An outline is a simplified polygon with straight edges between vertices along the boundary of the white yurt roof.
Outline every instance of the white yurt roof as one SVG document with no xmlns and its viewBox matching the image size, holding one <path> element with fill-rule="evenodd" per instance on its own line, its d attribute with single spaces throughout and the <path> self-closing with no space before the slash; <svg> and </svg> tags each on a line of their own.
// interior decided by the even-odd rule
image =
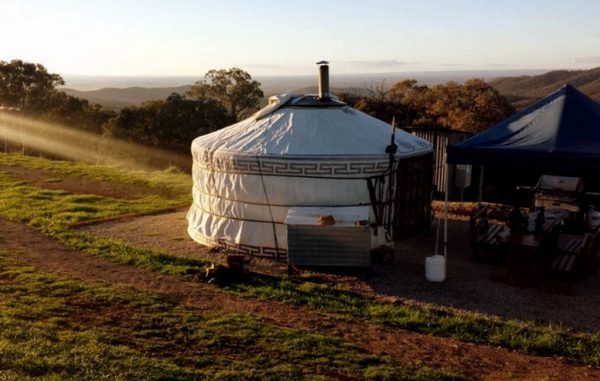
<svg viewBox="0 0 600 381">
<path fill-rule="evenodd" d="M 231 126 L 195 139 L 192 145 L 192 152 L 205 152 L 211 156 L 215 154 L 300 157 L 363 156 L 387 156 L 385 150 L 390 141 L 391 130 L 390 125 L 333 99 L 321 108 L 315 96 L 284 96 L 271 97 L 269 105 L 251 117 Z M 412 157 L 432 151 L 431 143 L 396 128 L 397 157 Z"/>
</svg>

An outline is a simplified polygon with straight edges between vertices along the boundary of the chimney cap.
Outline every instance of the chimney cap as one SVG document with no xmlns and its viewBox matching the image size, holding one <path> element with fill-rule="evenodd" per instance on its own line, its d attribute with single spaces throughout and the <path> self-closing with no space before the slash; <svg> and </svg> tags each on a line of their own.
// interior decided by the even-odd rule
<svg viewBox="0 0 600 381">
<path fill-rule="evenodd" d="M 330 63 L 324 60 L 323 60 L 318 62 L 315 64 L 320 65 L 327 65 Z"/>
</svg>

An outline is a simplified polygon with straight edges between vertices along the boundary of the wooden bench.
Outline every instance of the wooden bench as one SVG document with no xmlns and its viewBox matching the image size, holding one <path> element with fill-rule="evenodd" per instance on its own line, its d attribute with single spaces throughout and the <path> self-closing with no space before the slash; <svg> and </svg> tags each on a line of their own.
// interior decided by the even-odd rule
<svg viewBox="0 0 600 381">
<path fill-rule="evenodd" d="M 486 204 L 470 217 L 470 227 L 471 243 L 473 250 L 473 258 L 476 259 L 480 257 L 482 251 L 487 248 L 497 249 L 506 244 L 507 240 L 507 226 L 500 224 L 491 224 L 488 219 L 488 207 Z"/>
</svg>

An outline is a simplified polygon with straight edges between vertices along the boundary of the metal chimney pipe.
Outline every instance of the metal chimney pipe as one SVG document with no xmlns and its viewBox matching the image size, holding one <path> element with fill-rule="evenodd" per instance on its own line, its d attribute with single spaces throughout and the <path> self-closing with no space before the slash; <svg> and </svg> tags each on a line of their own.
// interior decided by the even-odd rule
<svg viewBox="0 0 600 381">
<path fill-rule="evenodd" d="M 329 69 L 327 61 L 320 61 L 316 63 L 319 65 L 319 76 L 318 91 L 319 99 L 325 101 L 330 99 L 329 80 Z"/>
</svg>

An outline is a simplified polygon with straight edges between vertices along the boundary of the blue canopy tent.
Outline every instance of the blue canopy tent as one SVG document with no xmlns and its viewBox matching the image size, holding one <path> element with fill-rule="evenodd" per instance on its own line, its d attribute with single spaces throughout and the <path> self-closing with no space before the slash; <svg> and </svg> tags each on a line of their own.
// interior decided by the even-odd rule
<svg viewBox="0 0 600 381">
<path fill-rule="evenodd" d="M 531 106 L 494 126 L 460 143 L 448 146 L 447 159 L 448 164 L 462 164 L 487 165 L 537 169 L 550 173 L 562 173 L 567 172 L 572 174 L 600 170 L 600 105 L 570 85 L 565 86 L 537 102 Z"/>
<path fill-rule="evenodd" d="M 578 175 L 600 173 L 600 117 L 600 104 L 591 99 L 572 86 L 567 84 L 558 90 L 496 125 L 460 143 L 447 146 L 447 164 L 465 164 L 480 165 L 479 199 L 480 203 L 482 199 L 483 167 L 488 166 L 521 169 L 534 169 L 547 174 L 559 174 Z M 444 255 L 447 249 L 447 226 L 448 222 L 447 201 L 448 190 L 446 188 L 444 236 Z"/>
</svg>

